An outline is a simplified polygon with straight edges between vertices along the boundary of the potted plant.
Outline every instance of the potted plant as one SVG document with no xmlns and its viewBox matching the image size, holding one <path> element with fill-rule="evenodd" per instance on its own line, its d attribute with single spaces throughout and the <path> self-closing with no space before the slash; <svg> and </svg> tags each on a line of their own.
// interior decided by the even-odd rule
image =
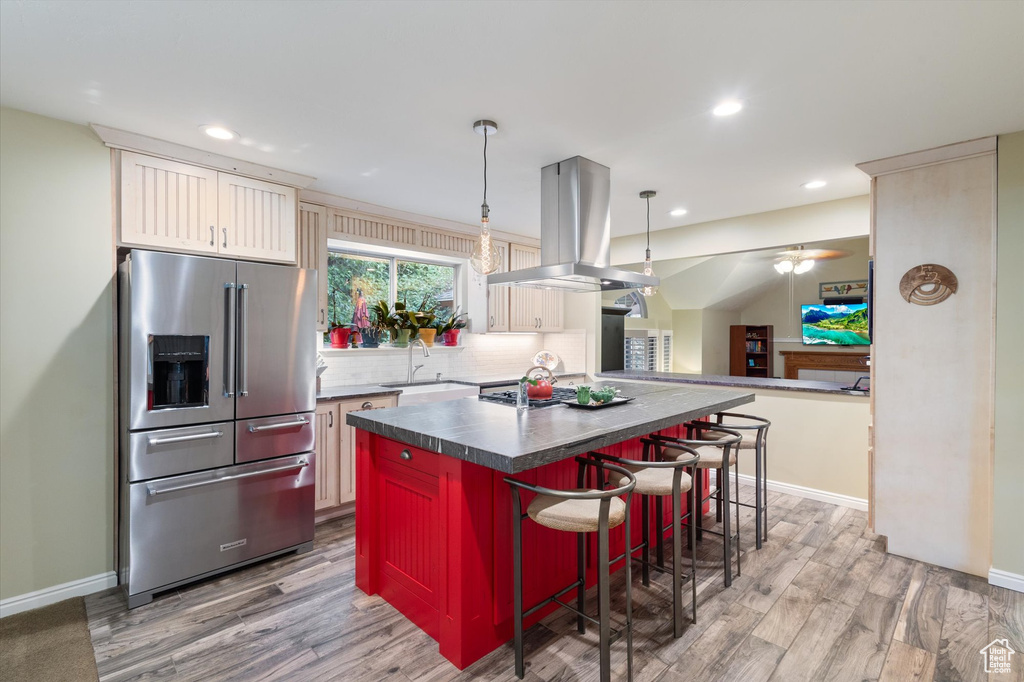
<svg viewBox="0 0 1024 682">
<path fill-rule="evenodd" d="M 444 345 L 449 346 L 457 346 L 459 333 L 467 324 L 465 318 L 467 313 L 459 313 L 457 308 L 443 320 L 439 319 L 436 323 L 437 334 L 443 338 Z"/>
<path fill-rule="evenodd" d="M 329 328 L 330 343 L 332 348 L 347 348 L 349 345 L 349 340 L 351 332 L 350 328 L 342 325 L 338 320 L 332 319 Z"/>
</svg>

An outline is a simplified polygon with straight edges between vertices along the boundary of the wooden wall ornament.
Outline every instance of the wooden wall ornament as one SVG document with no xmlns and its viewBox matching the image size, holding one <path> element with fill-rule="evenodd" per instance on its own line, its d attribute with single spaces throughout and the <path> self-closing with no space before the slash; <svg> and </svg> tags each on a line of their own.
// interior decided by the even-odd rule
<svg viewBox="0 0 1024 682">
<path fill-rule="evenodd" d="M 909 303 L 920 305 L 935 305 L 945 300 L 958 290 L 958 281 L 954 273 L 946 267 L 935 264 L 923 264 L 908 270 L 901 279 L 899 289 L 901 296 Z"/>
</svg>

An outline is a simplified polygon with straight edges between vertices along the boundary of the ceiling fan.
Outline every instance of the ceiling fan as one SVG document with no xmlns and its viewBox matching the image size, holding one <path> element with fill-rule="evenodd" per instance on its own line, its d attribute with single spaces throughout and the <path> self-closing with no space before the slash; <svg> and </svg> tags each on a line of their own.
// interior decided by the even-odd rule
<svg viewBox="0 0 1024 682">
<path fill-rule="evenodd" d="M 852 252 L 835 249 L 807 249 L 802 245 L 776 253 L 774 267 L 779 274 L 802 274 L 811 270 L 817 261 L 837 259 L 849 256 Z"/>
</svg>

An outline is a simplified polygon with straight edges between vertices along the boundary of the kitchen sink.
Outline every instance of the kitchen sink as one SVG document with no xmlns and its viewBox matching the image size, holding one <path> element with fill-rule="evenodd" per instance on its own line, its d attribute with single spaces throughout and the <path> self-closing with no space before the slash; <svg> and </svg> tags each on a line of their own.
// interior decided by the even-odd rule
<svg viewBox="0 0 1024 682">
<path fill-rule="evenodd" d="M 473 396 L 477 396 L 480 389 L 476 386 L 465 385 L 448 382 L 422 382 L 420 383 L 388 384 L 384 386 L 402 389 L 398 399 L 399 406 L 438 402 Z"/>
</svg>

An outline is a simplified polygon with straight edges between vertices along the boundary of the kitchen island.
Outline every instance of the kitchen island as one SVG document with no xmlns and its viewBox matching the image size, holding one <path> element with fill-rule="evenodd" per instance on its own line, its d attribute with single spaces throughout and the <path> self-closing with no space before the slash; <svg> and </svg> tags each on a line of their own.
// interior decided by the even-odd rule
<svg viewBox="0 0 1024 682">
<path fill-rule="evenodd" d="M 512 406 L 470 399 L 349 414 L 346 422 L 357 429 L 356 472 L 356 585 L 367 594 L 378 594 L 439 642 L 440 653 L 459 668 L 464 668 L 512 638 L 511 499 L 505 475 L 552 488 L 576 488 L 577 465 L 573 457 L 595 450 L 640 459 L 640 437 L 657 432 L 681 436 L 684 422 L 752 402 L 753 393 L 669 384 L 629 384 L 623 393 L 636 399 L 626 404 L 592 411 L 562 405 L 519 412 Z M 524 603 L 531 605 L 576 580 L 576 537 L 524 522 Z M 612 555 L 622 552 L 622 527 L 612 532 Z M 551 611 L 553 605 L 526 620 L 528 626 Z M 630 520 L 638 538 L 641 515 L 636 512 Z M 588 585 L 593 579 L 588 558 Z"/>
</svg>

